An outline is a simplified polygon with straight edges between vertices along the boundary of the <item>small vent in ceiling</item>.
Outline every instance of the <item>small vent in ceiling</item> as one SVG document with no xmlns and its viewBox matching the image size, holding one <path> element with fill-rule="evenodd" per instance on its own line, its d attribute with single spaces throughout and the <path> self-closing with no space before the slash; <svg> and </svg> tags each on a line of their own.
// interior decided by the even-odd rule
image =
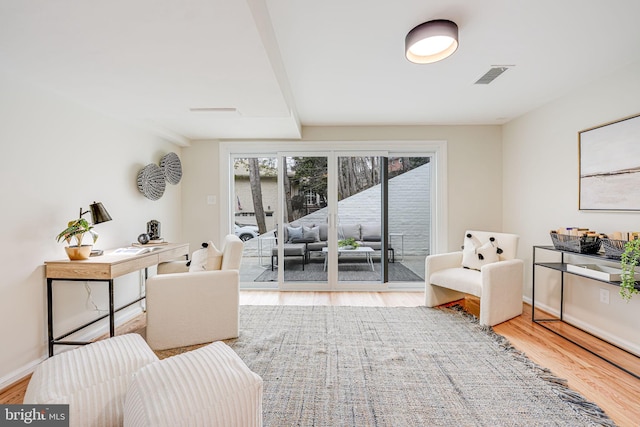
<svg viewBox="0 0 640 427">
<path fill-rule="evenodd" d="M 488 71 L 479 79 L 474 84 L 488 84 L 492 82 L 509 68 L 508 66 L 492 66 L 492 68 Z"/>
<path fill-rule="evenodd" d="M 237 108 L 233 107 L 195 107 L 190 109 L 191 112 L 199 112 L 220 113 L 238 113 L 238 112 Z"/>
</svg>

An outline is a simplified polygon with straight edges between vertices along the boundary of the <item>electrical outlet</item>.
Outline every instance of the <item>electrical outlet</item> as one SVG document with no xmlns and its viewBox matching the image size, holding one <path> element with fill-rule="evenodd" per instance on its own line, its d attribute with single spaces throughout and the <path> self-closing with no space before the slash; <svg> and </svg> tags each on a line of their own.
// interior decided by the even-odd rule
<svg viewBox="0 0 640 427">
<path fill-rule="evenodd" d="M 210 205 L 215 205 L 217 203 L 217 199 L 215 195 L 208 195 L 207 198 L 207 204 Z"/>
<path fill-rule="evenodd" d="M 600 288 L 600 302 L 604 304 L 609 304 L 609 290 Z"/>
</svg>

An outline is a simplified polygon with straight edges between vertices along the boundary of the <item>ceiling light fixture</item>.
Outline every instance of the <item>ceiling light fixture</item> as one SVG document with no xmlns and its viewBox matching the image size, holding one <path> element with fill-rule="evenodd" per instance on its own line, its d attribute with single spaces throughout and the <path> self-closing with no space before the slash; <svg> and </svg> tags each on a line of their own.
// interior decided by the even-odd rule
<svg viewBox="0 0 640 427">
<path fill-rule="evenodd" d="M 458 47 L 458 27 L 454 22 L 447 20 L 433 20 L 421 24 L 412 29 L 407 35 L 405 39 L 405 50 L 407 59 L 413 63 L 424 64 L 436 62 L 446 58 L 455 52 Z"/>
</svg>

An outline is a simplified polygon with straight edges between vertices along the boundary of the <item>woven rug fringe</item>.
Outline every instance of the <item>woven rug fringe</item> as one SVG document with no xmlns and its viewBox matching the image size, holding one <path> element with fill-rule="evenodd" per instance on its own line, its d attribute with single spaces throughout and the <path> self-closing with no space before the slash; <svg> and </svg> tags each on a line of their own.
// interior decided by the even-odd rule
<svg viewBox="0 0 640 427">
<path fill-rule="evenodd" d="M 583 414 L 590 418 L 595 424 L 607 427 L 615 427 L 615 424 L 600 407 L 593 403 L 585 400 L 585 398 L 578 393 L 570 389 L 567 384 L 567 380 L 556 376 L 547 368 L 542 367 L 529 359 L 526 354 L 517 349 L 510 343 L 508 339 L 496 333 L 491 326 L 479 325 L 479 320 L 473 315 L 465 311 L 463 307 L 457 304 L 447 308 L 455 313 L 466 318 L 478 327 L 476 328 L 489 336 L 506 352 L 510 354 L 516 359 L 536 372 L 538 377 L 550 383 L 560 398 L 569 403 L 574 410 Z"/>
</svg>

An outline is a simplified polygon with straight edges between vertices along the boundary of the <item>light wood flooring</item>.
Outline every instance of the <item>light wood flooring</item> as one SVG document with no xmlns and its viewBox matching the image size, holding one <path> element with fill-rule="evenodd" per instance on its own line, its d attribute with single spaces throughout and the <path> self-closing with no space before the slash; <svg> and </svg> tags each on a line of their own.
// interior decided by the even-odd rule
<svg viewBox="0 0 640 427">
<path fill-rule="evenodd" d="M 523 315 L 494 327 L 495 332 L 508 338 L 515 347 L 523 352 L 534 362 L 549 369 L 558 377 L 567 379 L 570 388 L 577 391 L 587 399 L 597 404 L 621 427 L 631 426 L 640 427 L 640 380 L 635 378 L 531 321 L 531 307 L 525 303 Z M 418 306 L 423 304 L 424 293 L 420 292 L 288 292 L 266 291 L 242 291 L 240 299 L 242 305 L 335 305 L 358 306 Z M 28 377 L 0 392 L 0 403 L 21 403 L 29 379 Z M 468 311 L 477 315 L 479 311 L 479 300 L 475 298 L 468 298 L 461 302 Z M 140 319 L 129 325 L 124 325 L 118 329 L 120 334 L 128 328 L 135 329 L 139 327 Z M 586 337 L 586 344 L 602 348 L 602 343 L 595 338 Z M 635 359 L 631 363 L 640 363 L 640 359 Z"/>
</svg>

